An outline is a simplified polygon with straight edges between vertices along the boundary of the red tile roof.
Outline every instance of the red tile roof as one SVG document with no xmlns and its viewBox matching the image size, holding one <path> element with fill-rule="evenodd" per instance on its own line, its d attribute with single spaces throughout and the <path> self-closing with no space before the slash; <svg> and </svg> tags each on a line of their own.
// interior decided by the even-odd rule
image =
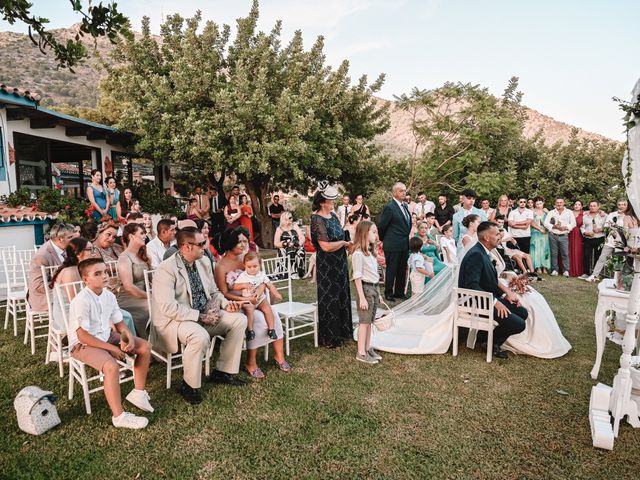
<svg viewBox="0 0 640 480">
<path fill-rule="evenodd" d="M 37 102 L 41 101 L 41 96 L 34 92 L 16 87 L 8 86 L 0 82 L 0 90 L 8 94 L 12 94 L 19 97 L 23 97 L 29 100 Z"/>
<path fill-rule="evenodd" d="M 6 205 L 0 205 L 0 222 L 5 223 L 14 221 L 15 222 L 29 221 L 38 220 L 53 219 L 57 217 L 57 214 L 50 214 L 45 212 L 35 211 L 30 207 L 13 208 Z"/>
</svg>

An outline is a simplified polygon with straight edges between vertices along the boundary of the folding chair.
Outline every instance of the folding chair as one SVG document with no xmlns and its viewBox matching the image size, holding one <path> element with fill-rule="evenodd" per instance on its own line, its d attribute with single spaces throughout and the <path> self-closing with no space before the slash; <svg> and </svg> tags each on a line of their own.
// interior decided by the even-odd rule
<svg viewBox="0 0 640 480">
<path fill-rule="evenodd" d="M 54 314 L 59 304 L 55 298 L 55 291 L 48 287 L 55 271 L 60 267 L 56 266 L 42 266 L 42 275 L 45 280 L 45 293 L 49 310 L 49 318 L 47 338 L 47 344 L 45 360 L 45 365 L 54 360 L 58 363 L 60 377 L 64 377 L 64 362 L 68 360 L 68 348 L 63 345 L 63 339 L 66 335 L 66 330 L 62 318 L 57 318 Z"/>
<path fill-rule="evenodd" d="M 18 336 L 18 320 L 26 318 L 27 303 L 26 299 L 27 287 L 27 282 L 22 263 L 15 254 L 15 250 L 3 250 L 2 257 L 3 268 L 6 280 L 6 307 L 4 329 L 8 329 L 9 319 L 11 316 L 13 324 L 14 336 Z"/>
<path fill-rule="evenodd" d="M 49 323 L 51 308 L 51 301 L 48 284 L 53 273 L 59 266 L 47 267 L 41 266 L 41 272 L 43 277 L 46 300 L 48 306 L 47 310 L 37 311 L 39 310 L 32 310 L 28 302 L 26 304 L 26 318 L 24 340 L 24 345 L 30 341 L 31 349 L 31 355 L 35 354 L 35 338 L 41 338 L 48 337 L 48 333 L 35 333 L 49 328 Z M 25 280 L 28 280 L 28 273 L 30 270 L 30 259 L 27 261 L 28 255 L 34 253 L 30 250 L 20 252 L 28 252 L 24 257 L 20 258 L 21 266 Z"/>
<path fill-rule="evenodd" d="M 290 344 L 291 340 L 309 335 L 314 335 L 314 346 L 318 348 L 318 320 L 317 305 L 298 302 L 293 300 L 290 262 L 287 261 L 284 272 L 286 277 L 282 278 L 282 259 L 278 257 L 261 260 L 263 270 L 277 289 L 279 291 L 286 292 L 286 301 L 272 305 L 277 313 L 284 319 L 285 347 L 285 352 L 288 356 L 290 352 Z"/>
<path fill-rule="evenodd" d="M 1 301 L 3 305 L 6 305 L 8 296 L 6 291 L 8 286 L 7 283 L 6 276 L 2 259 L 5 251 L 10 253 L 16 251 L 15 245 L 9 246 L 1 246 L 0 249 L 0 289 L 5 292 Z"/>
<path fill-rule="evenodd" d="M 86 364 L 76 359 L 69 355 L 69 387 L 68 398 L 73 400 L 74 392 L 74 386 L 76 382 L 80 384 L 83 394 L 86 413 L 91 414 L 90 394 L 99 391 L 104 390 L 103 379 L 103 374 L 100 372 L 96 375 L 89 377 L 86 370 Z M 59 284 L 55 285 L 55 296 L 59 304 L 67 334 L 69 333 L 69 319 L 68 319 L 70 300 L 84 288 L 84 283 L 81 281 L 64 284 Z M 120 384 L 133 380 L 133 361 L 127 355 L 127 359 L 123 362 L 117 361 L 120 367 Z M 91 383 L 97 383 L 98 385 L 92 388 L 89 387 Z"/>
<path fill-rule="evenodd" d="M 152 347 L 152 355 L 160 361 L 166 364 L 166 388 L 170 390 L 171 386 L 172 371 L 183 367 L 182 361 L 183 349 L 184 345 L 180 344 L 180 353 L 167 353 L 156 350 Z M 144 270 L 145 286 L 149 311 L 149 318 L 152 319 L 152 302 L 151 298 L 152 292 L 152 281 L 155 270 Z M 210 376 L 210 360 L 213 354 L 216 341 L 219 337 L 214 336 L 211 340 L 209 348 L 204 358 L 205 370 L 205 375 Z M 151 322 L 150 328 L 154 329 L 153 322 Z"/>
<path fill-rule="evenodd" d="M 474 290 L 459 288 L 455 288 L 456 307 L 454 311 L 453 334 L 453 356 L 457 356 L 458 352 L 458 331 L 459 327 L 466 327 L 470 329 L 488 331 L 486 361 L 490 363 L 492 359 L 493 337 L 493 328 L 498 323 L 494 321 L 494 310 L 495 300 L 492 293 Z M 474 348 L 475 344 L 475 332 L 470 332 L 470 341 L 466 344 L 470 348 Z"/>
</svg>

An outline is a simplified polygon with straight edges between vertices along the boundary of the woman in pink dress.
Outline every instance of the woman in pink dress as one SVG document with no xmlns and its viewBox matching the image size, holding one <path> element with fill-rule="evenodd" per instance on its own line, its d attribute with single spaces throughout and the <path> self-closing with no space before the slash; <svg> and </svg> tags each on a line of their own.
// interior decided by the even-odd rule
<svg viewBox="0 0 640 480">
<path fill-rule="evenodd" d="M 248 203 L 247 195 L 243 194 L 239 195 L 240 209 L 241 214 L 240 221 L 241 226 L 248 230 L 250 237 L 250 241 L 254 240 L 253 228 L 252 223 L 253 212 L 252 208 Z"/>
<path fill-rule="evenodd" d="M 570 263 L 569 274 L 572 277 L 579 277 L 584 274 L 583 257 L 583 240 L 580 228 L 583 224 L 583 206 L 580 201 L 576 201 L 573 206 L 573 212 L 576 222 L 576 227 L 572 229 L 569 235 L 569 259 Z"/>
</svg>

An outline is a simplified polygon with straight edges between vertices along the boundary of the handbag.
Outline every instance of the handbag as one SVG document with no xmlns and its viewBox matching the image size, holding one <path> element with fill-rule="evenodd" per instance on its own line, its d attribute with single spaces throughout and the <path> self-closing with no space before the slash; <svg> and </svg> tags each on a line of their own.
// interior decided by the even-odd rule
<svg viewBox="0 0 640 480">
<path fill-rule="evenodd" d="M 54 402 L 56 399 L 52 392 L 43 390 L 36 386 L 29 386 L 24 388 L 19 392 L 14 401 L 14 407 L 16 411 L 19 428 L 27 433 L 35 435 L 40 435 L 61 423 Z"/>
</svg>

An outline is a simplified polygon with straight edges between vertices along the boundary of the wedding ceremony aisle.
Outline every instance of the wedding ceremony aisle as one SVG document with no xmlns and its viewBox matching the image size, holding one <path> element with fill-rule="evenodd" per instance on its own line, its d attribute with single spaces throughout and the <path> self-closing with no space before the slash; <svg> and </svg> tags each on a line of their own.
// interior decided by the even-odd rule
<svg viewBox="0 0 640 480">
<path fill-rule="evenodd" d="M 460 348 L 459 355 L 385 355 L 382 363 L 373 367 L 354 362 L 355 343 L 339 349 L 315 348 L 305 339 L 294 342 L 289 360 L 295 368 L 290 374 L 281 374 L 272 362 L 262 366 L 268 378 L 242 389 L 205 384 L 206 400 L 196 408 L 181 401 L 176 389 L 164 390 L 164 367 L 152 364 L 148 386 L 156 408 L 148 428 L 140 431 L 115 430 L 110 425 L 104 397 L 93 395 L 94 413 L 85 415 L 81 394 L 67 400 L 67 378 L 59 378 L 55 364 L 43 365 L 41 355 L 29 356 L 27 347 L 8 330 L 0 330 L 0 419 L 0 478 L 48 478 L 51 472 L 64 472 L 65 478 L 517 478 L 627 478 L 637 464 L 637 432 L 623 422 L 614 450 L 606 452 L 592 448 L 587 412 L 590 388 L 597 382 L 588 376 L 595 357 L 594 315 L 597 298 L 597 286 L 579 280 L 547 277 L 534 286 L 545 296 L 573 350 L 561 358 L 550 360 L 515 355 L 486 364 L 483 351 Z M 13 399 L 18 389 L 33 384 L 55 393 L 62 424 L 42 437 L 26 436 L 16 428 Z M 610 384 L 619 364 L 620 349 L 610 345 L 606 348 L 598 380 Z M 315 301 L 315 285 L 302 280 L 295 282 L 295 296 L 302 301 Z"/>
</svg>

